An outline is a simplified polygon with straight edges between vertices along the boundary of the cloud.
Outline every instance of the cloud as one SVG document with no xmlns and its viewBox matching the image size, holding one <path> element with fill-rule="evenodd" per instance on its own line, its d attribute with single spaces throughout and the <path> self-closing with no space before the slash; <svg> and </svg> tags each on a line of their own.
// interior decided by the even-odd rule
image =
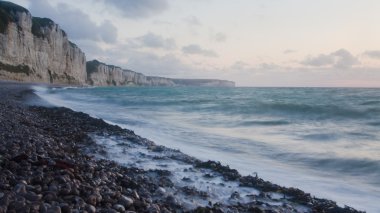
<svg viewBox="0 0 380 213">
<path fill-rule="evenodd" d="M 218 32 L 220 33 L 215 33 L 217 34 L 213 35 L 213 39 L 218 42 L 225 42 L 227 38 L 227 37 L 224 33 Z"/>
<path fill-rule="evenodd" d="M 187 16 L 189 17 L 185 17 L 183 20 L 184 22 L 191 26 L 200 26 L 202 25 L 198 18 L 194 16 Z"/>
<path fill-rule="evenodd" d="M 333 56 L 322 54 L 319 55 L 314 57 L 312 56 L 310 56 L 301 62 L 301 64 L 309 66 L 323 66 L 332 65 L 334 63 L 334 59 Z"/>
<path fill-rule="evenodd" d="M 234 70 L 243 70 L 251 67 L 250 66 L 248 63 L 247 63 L 243 61 L 237 61 L 229 67 L 229 69 Z"/>
<path fill-rule="evenodd" d="M 218 57 L 217 53 L 211 50 L 201 48 L 199 45 L 195 44 L 191 44 L 187 46 L 185 46 L 182 48 L 182 52 L 186 54 L 201 55 L 209 57 Z"/>
<path fill-rule="evenodd" d="M 344 69 L 351 68 L 352 66 L 360 63 L 359 60 L 348 51 L 344 49 L 341 49 L 336 51 L 329 54 L 321 54 L 317 56 L 310 56 L 300 62 L 303 65 L 314 67 L 328 67 Z"/>
<path fill-rule="evenodd" d="M 258 69 L 263 70 L 271 70 L 280 69 L 282 68 L 278 65 L 274 63 L 261 63 L 260 65 L 259 63 Z"/>
<path fill-rule="evenodd" d="M 260 73 L 264 71 L 266 72 L 273 71 L 287 70 L 289 68 L 281 66 L 277 64 L 269 62 L 270 63 L 262 63 L 254 65 L 251 65 L 243 61 L 236 61 L 236 62 L 232 64 L 229 68 L 229 70 L 237 71 L 240 73 L 244 73 L 242 72 L 249 73 Z"/>
<path fill-rule="evenodd" d="M 141 52 L 134 52 L 131 54 L 129 54 L 128 61 L 125 66 L 131 69 L 136 71 L 141 72 L 147 75 L 160 76 L 183 76 L 187 73 L 194 73 L 191 67 L 185 64 L 173 54 L 168 54 L 163 56 L 159 56 L 151 53 Z"/>
<path fill-rule="evenodd" d="M 289 54 L 297 52 L 296 50 L 290 49 L 286 49 L 286 51 L 285 49 L 283 53 L 285 54 Z"/>
<path fill-rule="evenodd" d="M 167 1 L 165 0 L 104 0 L 103 2 L 106 4 L 111 5 L 113 9 L 117 9 L 124 17 L 136 19 L 141 18 L 149 17 L 160 13 L 166 10 L 169 6 Z"/>
<path fill-rule="evenodd" d="M 117 38 L 117 29 L 110 21 L 106 20 L 100 25 L 98 25 L 89 18 L 89 16 L 79 9 L 75 9 L 64 3 L 59 3 L 56 8 L 52 6 L 45 0 L 35 0 L 30 2 L 30 10 L 33 16 L 48 17 L 60 25 L 62 29 L 68 33 L 70 39 L 86 40 L 90 40 L 103 41 L 108 43 L 112 43 L 116 42 Z"/>
<path fill-rule="evenodd" d="M 150 32 L 140 37 L 135 38 L 132 42 L 135 42 L 136 47 L 140 47 L 159 48 L 169 50 L 177 48 L 176 47 L 176 43 L 174 39 L 172 38 L 165 38 L 160 35 L 157 35 L 153 33 Z"/>
<path fill-rule="evenodd" d="M 363 54 L 363 55 L 368 57 L 371 58 L 376 59 L 380 59 L 380 51 L 374 50 L 372 51 L 365 51 Z"/>
<path fill-rule="evenodd" d="M 341 49 L 331 54 L 334 56 L 335 56 L 335 62 L 334 67 L 339 68 L 348 68 L 352 67 L 352 66 L 360 63 L 358 59 L 345 49 Z"/>
</svg>

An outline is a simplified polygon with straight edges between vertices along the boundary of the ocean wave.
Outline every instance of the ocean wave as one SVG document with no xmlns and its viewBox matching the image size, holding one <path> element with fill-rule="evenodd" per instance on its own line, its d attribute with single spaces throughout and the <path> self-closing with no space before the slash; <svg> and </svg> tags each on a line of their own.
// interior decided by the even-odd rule
<svg viewBox="0 0 380 213">
<path fill-rule="evenodd" d="M 305 104 L 283 103 L 265 103 L 260 105 L 260 111 L 267 113 L 277 113 L 289 115 L 296 115 L 308 118 L 310 117 L 323 119 L 330 118 L 330 119 L 337 118 L 349 118 L 353 119 L 362 118 L 366 118 L 377 112 L 376 109 L 365 110 L 361 109 L 348 108 L 343 106 L 329 105 L 318 105 L 318 103 L 313 104 Z"/>
<path fill-rule="evenodd" d="M 290 123 L 290 122 L 283 120 L 273 120 L 271 121 L 246 121 L 238 123 L 237 126 L 274 126 L 289 125 Z"/>
<path fill-rule="evenodd" d="M 360 104 L 361 105 L 367 106 L 368 105 L 380 105 L 380 101 L 376 100 L 372 101 L 366 101 Z"/>
<path fill-rule="evenodd" d="M 369 122 L 366 124 L 373 126 L 380 126 L 380 121 L 377 121 L 373 122 Z"/>
<path fill-rule="evenodd" d="M 324 169 L 332 170 L 336 171 L 340 173 L 344 173 L 356 176 L 362 176 L 363 174 L 370 175 L 370 174 L 375 175 L 380 175 L 380 161 L 373 160 L 369 159 L 358 159 L 336 158 L 329 158 L 321 159 L 315 158 L 317 159 L 313 159 L 308 163 L 310 164 L 314 167 L 318 167 Z"/>
<path fill-rule="evenodd" d="M 280 153 L 275 155 L 277 159 L 287 162 L 298 165 L 305 166 L 313 170 L 317 169 L 317 170 L 321 171 L 337 173 L 342 175 L 344 174 L 354 176 L 361 176 L 365 175 L 367 177 L 380 177 L 380 160 L 377 160 L 365 158 L 361 159 L 349 158 L 343 158 L 323 156 L 317 156 L 314 154 L 308 155 L 301 153 Z"/>
<path fill-rule="evenodd" d="M 325 142 L 326 141 L 330 141 L 338 139 L 340 137 L 336 134 L 332 133 L 319 133 L 315 134 L 307 134 L 302 136 L 302 139 L 306 139 L 316 141 L 321 141 Z"/>
</svg>

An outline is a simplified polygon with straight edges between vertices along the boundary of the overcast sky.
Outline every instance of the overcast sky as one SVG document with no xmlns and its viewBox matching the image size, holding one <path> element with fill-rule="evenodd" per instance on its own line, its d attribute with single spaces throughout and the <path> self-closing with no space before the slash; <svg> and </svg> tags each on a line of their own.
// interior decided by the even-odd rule
<svg viewBox="0 0 380 213">
<path fill-rule="evenodd" d="M 309 86 L 380 87 L 380 0 L 200 0 L 34 0 L 14 0 L 14 2 L 28 8 L 33 16 L 53 18 L 68 34 L 70 39 L 86 53 L 87 60 L 97 59 L 105 63 L 119 66 L 149 75 L 182 78 L 213 78 L 233 80 L 240 86 Z"/>
</svg>

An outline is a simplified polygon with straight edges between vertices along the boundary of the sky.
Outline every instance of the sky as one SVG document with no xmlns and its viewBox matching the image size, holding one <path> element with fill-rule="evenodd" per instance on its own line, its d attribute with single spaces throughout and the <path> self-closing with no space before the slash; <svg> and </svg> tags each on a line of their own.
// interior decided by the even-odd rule
<svg viewBox="0 0 380 213">
<path fill-rule="evenodd" d="M 233 0 L 58 0 L 13 0 L 13 2 L 26 7 L 34 16 L 51 18 L 67 32 L 69 39 L 75 43 L 85 52 L 87 60 L 97 60 L 148 75 L 178 78 L 204 78 L 223 79 L 235 81 L 237 86 L 280 86 L 309 87 L 380 87 L 380 0 Z"/>
</svg>

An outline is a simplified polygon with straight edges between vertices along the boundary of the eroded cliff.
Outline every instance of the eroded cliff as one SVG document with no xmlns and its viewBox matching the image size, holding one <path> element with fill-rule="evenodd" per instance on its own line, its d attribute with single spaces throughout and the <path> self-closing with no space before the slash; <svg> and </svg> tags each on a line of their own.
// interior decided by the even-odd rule
<svg viewBox="0 0 380 213">
<path fill-rule="evenodd" d="M 234 86 L 235 82 L 209 79 L 175 79 L 160 77 L 146 76 L 140 73 L 114 66 L 105 64 L 95 60 L 86 63 L 85 54 L 74 44 L 69 41 L 66 33 L 58 25 L 48 18 L 44 18 L 32 17 L 28 10 L 20 6 L 10 2 L 0 1 L 0 79 L 58 84 L 83 85 L 106 86 L 184 86 Z"/>
<path fill-rule="evenodd" d="M 84 84 L 86 81 L 86 61 L 85 54 L 74 44 L 69 41 L 66 33 L 56 24 L 51 19 L 34 17 L 25 8 L 9 2 L 1 1 L 0 4 L 0 78 L 4 79 L 34 82 L 41 82 L 61 84 Z"/>
<path fill-rule="evenodd" d="M 119 67 L 103 63 L 96 60 L 87 62 L 87 82 L 89 85 L 100 86 L 198 86 L 221 87 L 234 87 L 235 83 L 231 81 L 211 79 L 176 79 L 160 77 L 150 76 L 146 76 L 140 73 L 135 72 L 130 70 L 125 70 Z"/>
</svg>

